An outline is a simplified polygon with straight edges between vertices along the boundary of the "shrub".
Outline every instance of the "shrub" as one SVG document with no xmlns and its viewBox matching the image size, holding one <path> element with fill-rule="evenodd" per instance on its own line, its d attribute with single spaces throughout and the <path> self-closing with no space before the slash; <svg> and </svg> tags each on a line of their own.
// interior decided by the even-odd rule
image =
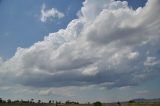
<svg viewBox="0 0 160 106">
<path fill-rule="evenodd" d="M 127 103 L 135 103 L 135 101 L 133 100 L 131 100 Z"/>
<path fill-rule="evenodd" d="M 102 103 L 98 101 L 92 104 L 95 106 L 102 106 Z"/>
</svg>

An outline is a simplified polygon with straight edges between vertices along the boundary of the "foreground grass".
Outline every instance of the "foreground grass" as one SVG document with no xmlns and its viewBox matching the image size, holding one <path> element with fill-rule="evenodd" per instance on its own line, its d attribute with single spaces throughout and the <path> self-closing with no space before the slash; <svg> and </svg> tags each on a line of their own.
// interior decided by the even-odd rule
<svg viewBox="0 0 160 106">
<path fill-rule="evenodd" d="M 128 104 L 128 106 L 160 106 L 160 103 L 130 103 L 132 104 Z"/>
<path fill-rule="evenodd" d="M 120 105 L 116 103 L 105 103 L 101 105 L 104 106 L 160 106 L 160 103 L 121 103 Z M 43 103 L 45 104 L 37 103 L 32 104 L 30 103 L 0 103 L 0 106 L 56 106 L 55 104 Z M 93 104 L 59 104 L 61 105 L 56 105 L 59 106 L 93 106 Z"/>
</svg>

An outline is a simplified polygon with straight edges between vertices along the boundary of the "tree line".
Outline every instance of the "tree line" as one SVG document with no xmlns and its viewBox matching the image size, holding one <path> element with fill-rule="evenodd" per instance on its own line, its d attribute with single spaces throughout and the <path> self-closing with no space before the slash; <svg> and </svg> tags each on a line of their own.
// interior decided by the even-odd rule
<svg viewBox="0 0 160 106">
<path fill-rule="evenodd" d="M 13 100 L 9 99 L 5 100 L 1 98 L 0 99 L 0 103 L 24 103 L 22 104 L 26 103 L 31 104 L 37 104 L 35 103 L 42 104 L 47 104 L 45 103 L 52 104 L 57 104 L 55 105 L 62 104 L 79 104 L 79 102 L 72 101 L 68 100 L 65 102 L 58 101 L 52 100 L 47 101 L 49 102 L 44 102 L 40 100 L 36 101 L 38 102 L 34 101 L 34 99 L 26 100 L 28 101 L 24 100 Z"/>
</svg>

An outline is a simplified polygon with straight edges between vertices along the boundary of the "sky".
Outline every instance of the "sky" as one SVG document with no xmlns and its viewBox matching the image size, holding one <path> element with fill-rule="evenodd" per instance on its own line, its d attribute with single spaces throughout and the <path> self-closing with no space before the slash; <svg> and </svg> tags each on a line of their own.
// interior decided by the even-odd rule
<svg viewBox="0 0 160 106">
<path fill-rule="evenodd" d="M 69 100 L 78 101 L 84 103 L 97 101 L 106 102 L 124 101 L 136 98 L 160 98 L 160 77 L 160 30 L 160 17 L 159 13 L 160 9 L 160 0 L 99 0 L 42 0 L 0 0 L 0 81 L 0 97 L 5 99 L 22 100 L 20 99 L 28 100 L 32 98 L 36 100 L 40 99 L 43 101 L 53 100 L 64 101 Z"/>
</svg>

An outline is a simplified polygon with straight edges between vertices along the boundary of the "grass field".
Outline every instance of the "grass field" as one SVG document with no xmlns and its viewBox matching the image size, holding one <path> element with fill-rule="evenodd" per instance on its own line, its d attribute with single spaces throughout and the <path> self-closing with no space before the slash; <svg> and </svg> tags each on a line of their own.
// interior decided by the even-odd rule
<svg viewBox="0 0 160 106">
<path fill-rule="evenodd" d="M 102 104 L 102 106 L 160 106 L 160 103 L 122 103 L 121 105 L 114 103 L 104 103 L 106 104 Z M 30 104 L 26 103 L 24 104 L 20 103 L 22 104 L 18 103 L 1 103 L 0 106 L 57 106 L 54 104 L 46 104 L 48 103 L 44 104 L 36 104 L 38 103 L 34 104 Z M 57 105 L 60 106 L 93 106 L 93 104 L 60 104 L 62 105 Z"/>
</svg>

